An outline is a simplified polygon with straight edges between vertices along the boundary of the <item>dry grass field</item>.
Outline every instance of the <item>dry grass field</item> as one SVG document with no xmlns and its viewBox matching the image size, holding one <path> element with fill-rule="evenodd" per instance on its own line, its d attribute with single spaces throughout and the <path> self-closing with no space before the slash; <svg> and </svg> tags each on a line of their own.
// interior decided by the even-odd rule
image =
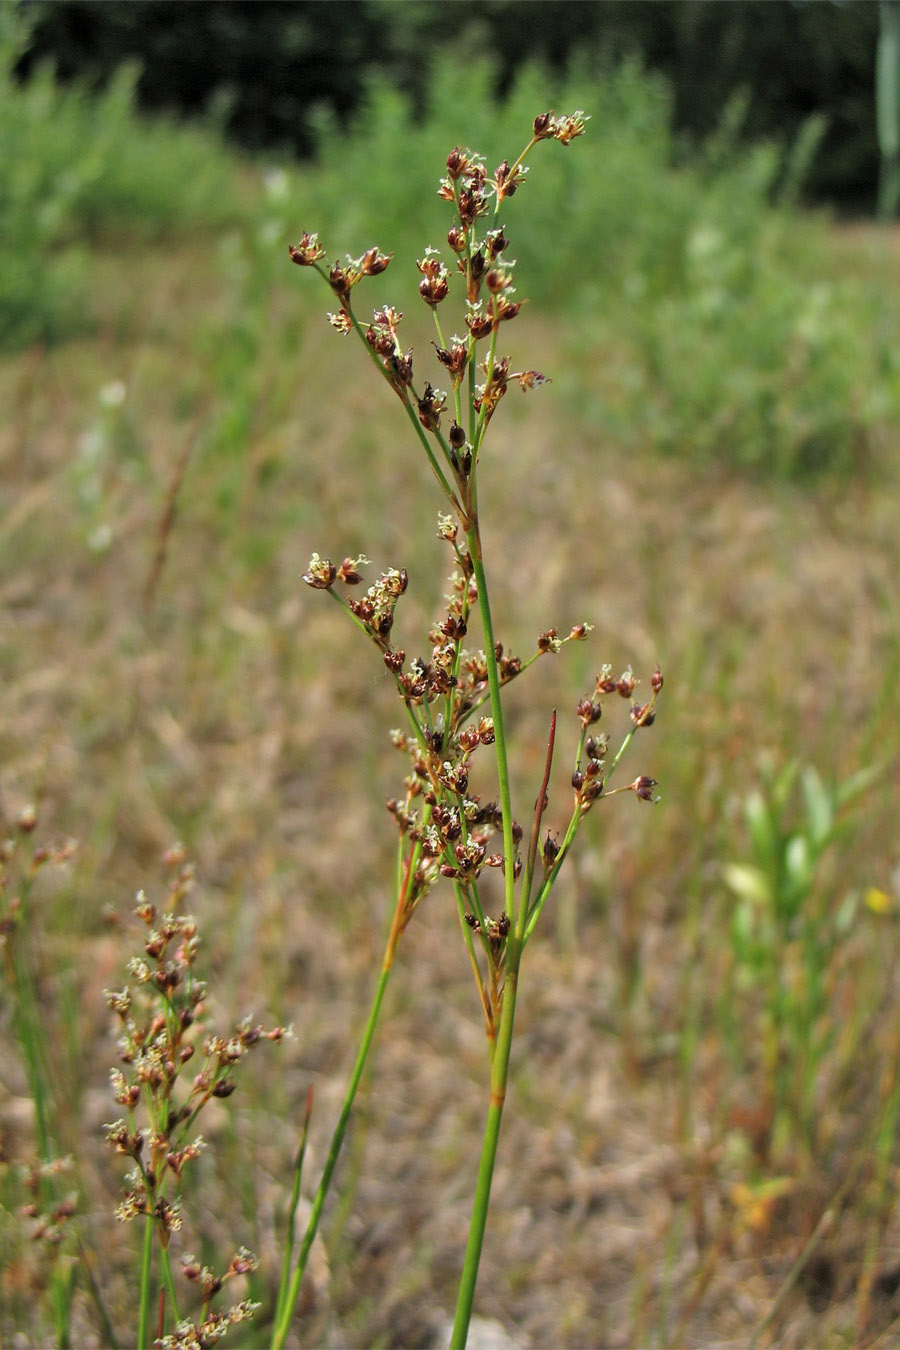
<svg viewBox="0 0 900 1350">
<path fill-rule="evenodd" d="M 617 797 L 597 809 L 524 964 L 512 1080 L 479 1288 L 478 1313 L 501 1323 L 516 1346 L 891 1346 L 900 1330 L 900 1218 L 897 1214 L 900 896 L 898 788 L 900 638 L 896 426 L 877 427 L 855 473 L 789 484 L 733 471 L 729 445 L 705 467 L 600 427 L 578 389 L 611 403 L 628 373 L 617 345 L 534 309 L 509 340 L 555 380 L 527 401 L 509 394 L 480 489 L 498 635 L 511 650 L 529 652 L 542 628 L 592 622 L 591 642 L 540 664 L 509 692 L 516 798 L 531 803 L 541 773 L 549 709 L 560 709 L 560 752 L 547 821 L 565 824 L 575 705 L 602 665 L 666 674 L 659 717 L 630 762 L 662 785 L 655 808 Z M 71 858 L 36 877 L 28 937 L 64 1149 L 76 1156 L 82 1253 L 123 1346 L 132 1334 L 133 1232 L 113 1221 L 122 1171 L 103 1143 L 116 1034 L 103 998 L 137 947 L 132 896 L 164 892 L 163 851 L 179 839 L 198 868 L 195 894 L 213 1021 L 246 1014 L 293 1024 L 295 1038 L 251 1063 L 240 1090 L 204 1127 L 214 1143 L 187 1199 L 203 1257 L 245 1241 L 263 1260 L 255 1291 L 265 1304 L 275 1291 L 286 1190 L 307 1090 L 316 1090 L 307 1181 L 320 1169 L 390 920 L 394 828 L 384 806 L 406 769 L 387 739 L 400 711 L 376 654 L 300 576 L 313 550 L 409 568 L 403 644 L 414 651 L 440 605 L 444 567 L 431 482 L 389 394 L 320 318 L 328 299 L 284 264 L 248 310 L 241 252 L 226 239 L 98 250 L 90 271 L 96 330 L 56 347 L 35 346 L 0 361 L 0 805 L 7 829 L 34 802 L 39 843 L 77 842 Z M 295 1335 L 299 1346 L 436 1345 L 453 1306 L 482 1124 L 486 1046 L 451 893 L 437 887 L 406 935 Z M 31 1103 L 4 1003 L 0 1079 L 3 1202 L 0 1336 L 14 1344 L 45 1344 L 42 1258 L 15 1212 L 17 1166 L 34 1151 Z M 812 836 L 801 774 L 812 767 L 827 792 L 872 769 L 811 865 L 802 908 L 788 918 L 741 894 L 734 865 L 759 862 L 743 813 L 754 793 L 764 794 L 781 844 Z M 834 272 L 900 285 L 900 257 L 873 228 L 832 229 L 826 259 Z M 83 1279 L 75 1296 L 73 1344 L 106 1343 Z M 794 760 L 800 767 L 779 802 L 774 780 Z M 265 1310 L 242 1343 L 265 1342 Z"/>
</svg>

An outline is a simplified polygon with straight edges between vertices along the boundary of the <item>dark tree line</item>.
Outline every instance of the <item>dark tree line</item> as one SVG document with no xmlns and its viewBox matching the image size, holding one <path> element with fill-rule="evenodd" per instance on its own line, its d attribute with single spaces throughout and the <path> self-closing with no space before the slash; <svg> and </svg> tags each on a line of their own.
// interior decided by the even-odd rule
<svg viewBox="0 0 900 1350">
<path fill-rule="evenodd" d="M 673 88 L 676 130 L 686 138 L 701 139 L 713 131 L 729 98 L 742 89 L 748 97 L 742 135 L 791 143 L 810 114 L 823 114 L 827 128 L 807 180 L 809 194 L 855 208 L 872 206 L 878 163 L 874 103 L 875 53 L 879 21 L 877 0 L 217 0 L 19 0 L 34 22 L 30 49 L 19 66 L 23 75 L 36 59 L 52 58 L 62 76 L 101 82 L 123 61 L 137 59 L 143 68 L 138 91 L 142 107 L 197 114 L 215 100 L 224 111 L 227 132 L 245 147 L 284 147 L 303 155 L 311 151 L 307 114 L 312 105 L 329 105 L 340 118 L 352 113 L 367 73 L 378 69 L 411 93 L 420 108 L 427 107 L 428 68 L 449 40 L 486 49 L 496 56 L 501 93 L 523 62 L 540 59 L 558 70 L 577 55 L 598 65 L 636 53 L 647 67 L 664 73 Z"/>
</svg>

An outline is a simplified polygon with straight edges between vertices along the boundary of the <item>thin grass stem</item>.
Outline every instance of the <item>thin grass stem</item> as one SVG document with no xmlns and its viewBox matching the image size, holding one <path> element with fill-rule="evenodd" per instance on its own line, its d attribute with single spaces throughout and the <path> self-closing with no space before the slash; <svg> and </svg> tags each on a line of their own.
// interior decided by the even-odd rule
<svg viewBox="0 0 900 1350">
<path fill-rule="evenodd" d="M 451 1341 L 451 1350 L 465 1346 L 472 1311 L 489 1205 L 508 1075 L 522 939 L 520 920 L 526 915 L 524 903 L 518 916 L 515 911 L 515 845 L 507 751 L 496 648 L 477 517 L 467 535 L 475 573 L 479 606 L 482 620 L 495 741 L 495 749 L 504 844 L 504 872 L 506 909 L 513 926 L 507 942 L 506 977 L 504 982 L 499 1032 L 492 1052 L 490 1099 Z"/>
<path fill-rule="evenodd" d="M 387 942 L 380 975 L 339 1118 L 333 1134 L 328 1155 L 314 1200 L 311 1213 L 289 1285 L 276 1320 L 271 1346 L 273 1350 L 280 1350 L 284 1346 L 298 1298 L 302 1281 L 341 1150 L 357 1092 L 366 1064 L 393 965 L 397 945 L 408 917 L 407 899 L 415 858 L 411 855 L 399 894 L 389 937 Z"/>
<path fill-rule="evenodd" d="M 281 1311 L 276 1323 L 271 1343 L 272 1350 L 281 1350 L 285 1343 L 311 1249 L 317 1232 L 335 1168 L 340 1154 L 358 1088 L 370 1049 L 390 974 L 391 966 L 386 964 L 381 972 L 369 1016 L 366 1024 L 340 1116 L 334 1132 L 325 1166 L 314 1200 L 311 1214 Z"/>
<path fill-rule="evenodd" d="M 486 1225 L 507 1085 L 522 944 L 519 935 L 511 932 L 507 943 L 507 970 L 504 984 L 500 1025 L 492 1059 L 490 1097 L 468 1236 L 449 1350 L 464 1350 L 471 1318 Z"/>
<path fill-rule="evenodd" d="M 287 1232 L 281 1278 L 276 1306 L 276 1324 L 283 1314 L 291 1276 L 291 1269 L 295 1240 L 296 1214 L 299 1202 L 303 1167 L 307 1144 L 313 1097 L 313 1090 L 311 1086 L 308 1093 L 301 1139 L 293 1171 L 291 1195 L 288 1210 Z"/>
<path fill-rule="evenodd" d="M 150 1314 L 150 1293 L 152 1266 L 153 1234 L 153 1218 L 149 1214 L 145 1216 L 145 1226 L 142 1250 L 140 1277 L 139 1318 L 137 1340 L 138 1350 L 148 1350 L 148 1333 Z"/>
</svg>

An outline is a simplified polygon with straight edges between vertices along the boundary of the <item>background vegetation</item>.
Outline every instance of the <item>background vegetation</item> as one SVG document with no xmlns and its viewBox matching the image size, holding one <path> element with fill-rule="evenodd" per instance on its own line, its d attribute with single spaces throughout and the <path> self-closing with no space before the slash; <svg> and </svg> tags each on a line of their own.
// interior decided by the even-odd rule
<svg viewBox="0 0 900 1350">
<path fill-rule="evenodd" d="M 547 707 L 572 707 L 603 661 L 666 672 L 665 706 L 642 768 L 664 785 L 656 812 L 609 810 L 556 908 L 556 940 L 535 952 L 482 1279 L 482 1309 L 534 1343 L 695 1345 L 771 1336 L 782 1345 L 889 1345 L 900 1315 L 896 1262 L 898 665 L 896 488 L 898 244 L 892 231 L 838 226 L 796 207 L 816 127 L 781 150 L 742 142 L 733 110 L 692 157 L 678 151 L 671 87 L 630 61 L 609 70 L 518 68 L 501 105 L 499 66 L 437 50 L 424 117 L 390 79 L 369 79 L 346 126 L 324 106 L 306 116 L 316 163 L 233 159 L 213 130 L 141 119 L 127 74 L 97 99 L 40 71 L 17 88 L 22 41 L 7 29 L 0 115 L 4 161 L 0 295 L 3 516 L 0 520 L 0 801 L 8 828 L 34 799 L 41 839 L 78 838 L 78 850 L 36 878 L 22 950 L 41 997 L 60 1150 L 75 1154 L 81 1252 L 72 1315 L 74 1343 L 103 1342 L 87 1272 L 124 1344 L 129 1326 L 130 1234 L 113 1223 L 118 1181 L 101 1141 L 116 1048 L 101 990 L 116 983 L 134 940 L 122 918 L 138 885 L 155 891 L 161 851 L 179 837 L 197 862 L 215 1010 L 295 1023 L 296 1039 L 223 1107 L 196 1200 L 208 1249 L 245 1241 L 264 1258 L 253 1292 L 266 1301 L 278 1279 L 277 1222 L 309 1082 L 316 1084 L 310 1172 L 327 1136 L 384 923 L 393 835 L 382 804 L 399 770 L 383 736 L 395 713 L 383 679 L 298 578 L 314 548 L 409 568 L 411 637 L 439 604 L 441 557 L 426 471 L 405 449 L 392 402 L 323 321 L 321 297 L 288 265 L 286 242 L 316 228 L 333 254 L 378 243 L 397 254 L 378 294 L 405 309 L 418 352 L 431 336 L 415 305 L 415 257 L 444 238 L 434 187 L 448 148 L 463 140 L 495 161 L 521 142 L 541 107 L 586 107 L 593 119 L 581 145 L 542 159 L 508 213 L 526 309 L 510 342 L 554 379 L 528 407 L 509 395 L 507 452 L 485 467 L 486 547 L 504 560 L 500 635 L 512 650 L 530 648 L 538 628 L 592 620 L 593 645 L 538 669 L 512 709 L 521 783 L 535 782 Z M 422 1344 L 437 1336 L 454 1293 L 481 1096 L 470 1087 L 484 1050 L 450 908 L 437 891 L 406 937 L 390 1009 L 299 1332 L 302 1344 Z M 17 1213 L 34 1144 L 26 1081 L 11 1035 L 0 1063 L 3 1322 L 46 1344 L 51 1317 L 42 1251 Z M 553 783 L 550 816 L 567 814 L 566 782 Z"/>
<path fill-rule="evenodd" d="M 143 108 L 196 114 L 217 106 L 231 135 L 242 145 L 315 153 L 316 136 L 308 114 L 323 106 L 345 119 L 358 110 L 370 77 L 380 77 L 413 96 L 420 113 L 430 104 L 431 64 L 448 42 L 488 55 L 495 66 L 497 91 L 505 95 L 528 63 L 538 60 L 560 76 L 576 56 L 594 73 L 630 59 L 664 76 L 672 92 L 672 129 L 681 155 L 704 140 L 723 109 L 734 97 L 740 99 L 739 133 L 748 144 L 764 138 L 789 147 L 811 115 L 822 119 L 823 139 L 811 161 L 804 185 L 812 197 L 872 210 L 878 153 L 872 86 L 879 21 L 878 4 L 826 0 L 746 0 L 722 5 L 705 0 L 553 0 L 524 4 L 514 0 L 354 0 L 214 0 L 189 6 L 177 0 L 130 0 L 124 5 L 96 0 L 32 0 L 26 7 L 37 23 L 21 71 L 49 57 L 64 75 L 105 82 L 124 60 L 140 62 L 139 97 Z"/>
</svg>

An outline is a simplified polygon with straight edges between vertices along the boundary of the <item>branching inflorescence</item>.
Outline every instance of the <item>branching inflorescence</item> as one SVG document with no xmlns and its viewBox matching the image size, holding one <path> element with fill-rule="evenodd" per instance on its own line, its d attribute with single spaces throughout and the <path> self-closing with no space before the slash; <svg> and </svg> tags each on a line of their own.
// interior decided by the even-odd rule
<svg viewBox="0 0 900 1350">
<path fill-rule="evenodd" d="M 235 1069 L 252 1049 L 267 1042 L 280 1042 L 289 1032 L 281 1026 L 267 1031 L 245 1018 L 227 1035 L 201 1034 L 208 987 L 195 974 L 200 942 L 196 919 L 178 911 L 193 886 L 193 873 L 179 846 L 165 856 L 174 871 L 166 900 L 159 909 L 140 892 L 134 911 L 146 930 L 140 955 L 128 962 L 130 984 L 106 992 L 107 1003 L 120 1023 L 119 1066 L 111 1074 L 114 1101 L 126 1114 L 105 1127 L 108 1145 L 132 1163 L 115 1217 L 124 1222 L 140 1218 L 144 1223 L 144 1250 L 140 1283 L 138 1347 L 148 1344 L 151 1309 L 151 1255 L 155 1236 L 165 1293 L 160 1305 L 156 1342 L 166 1350 L 214 1345 L 230 1326 L 249 1318 L 259 1305 L 244 1298 L 222 1312 L 213 1308 L 213 1300 L 230 1280 L 254 1271 L 257 1261 L 246 1248 L 239 1248 L 224 1273 L 217 1275 L 187 1252 L 180 1257 L 183 1276 L 198 1290 L 203 1304 L 197 1320 L 179 1316 L 180 1301 L 170 1262 L 170 1238 L 182 1229 L 181 1185 L 184 1172 L 200 1157 L 205 1143 L 194 1127 L 202 1111 L 213 1101 L 228 1098 L 235 1091 Z M 167 1298 L 173 1330 L 163 1334 Z"/>
<path fill-rule="evenodd" d="M 438 193 L 455 211 L 447 238 L 455 270 L 431 247 L 418 262 L 420 295 L 434 316 L 436 357 L 448 390 L 417 378 L 412 349 L 405 349 L 398 333 L 402 315 L 389 305 L 377 309 L 367 325 L 353 307 L 356 286 L 388 269 L 392 256 L 373 246 L 356 259 L 329 263 L 316 234 L 305 233 L 289 250 L 292 261 L 320 273 L 340 304 L 328 319 L 341 335 L 355 333 L 398 398 L 439 484 L 448 509 L 439 515 L 438 534 L 453 556 L 446 607 L 428 633 L 427 655 L 410 655 L 394 642 L 394 611 L 408 584 L 407 571 L 390 568 L 359 595 L 366 558 L 346 558 L 339 566 L 315 553 L 303 578 L 310 587 L 329 593 L 376 647 L 405 707 L 406 725 L 391 736 L 410 761 L 402 795 L 387 804 L 400 834 L 396 910 L 382 973 L 389 971 L 399 938 L 425 894 L 443 876 L 453 883 L 464 938 L 484 1015 L 491 1057 L 491 1102 L 453 1343 L 465 1344 L 507 1078 L 518 975 L 522 954 L 584 818 L 600 798 L 630 790 L 641 801 L 652 801 L 656 781 L 644 774 L 622 787 L 609 784 L 635 732 L 652 724 L 663 679 L 657 668 L 646 701 L 635 698 L 637 681 L 629 669 L 617 679 L 606 666 L 576 710 L 579 733 L 572 777 L 573 803 L 562 837 L 542 833 L 556 732 L 556 713 L 551 717 L 544 772 L 528 834 L 513 814 L 501 691 L 541 657 L 588 636 L 589 624 L 578 624 L 562 637 L 554 628 L 540 634 L 534 651 L 525 659 L 509 654 L 495 636 L 481 541 L 477 471 L 493 416 L 511 384 L 526 392 L 548 381 L 540 370 L 515 367 L 498 349 L 499 334 L 520 312 L 501 209 L 526 180 L 525 159 L 538 142 L 554 138 L 566 145 L 585 131 L 584 115 L 557 116 L 550 112 L 536 118 L 528 145 L 513 163 L 504 160 L 491 176 L 481 156 L 458 147 L 450 153 Z M 630 725 L 617 751 L 610 753 L 607 733 L 596 730 L 605 700 L 619 697 L 630 704 Z M 471 785 L 477 755 L 491 746 L 499 789 L 498 799 L 484 802 Z M 496 869 L 503 879 L 504 903 L 499 914 L 487 913 L 481 885 L 485 869 Z M 441 315 L 460 278 L 464 294 L 458 331 L 446 336 Z M 481 630 L 482 647 L 468 645 L 474 618 Z"/>
</svg>

